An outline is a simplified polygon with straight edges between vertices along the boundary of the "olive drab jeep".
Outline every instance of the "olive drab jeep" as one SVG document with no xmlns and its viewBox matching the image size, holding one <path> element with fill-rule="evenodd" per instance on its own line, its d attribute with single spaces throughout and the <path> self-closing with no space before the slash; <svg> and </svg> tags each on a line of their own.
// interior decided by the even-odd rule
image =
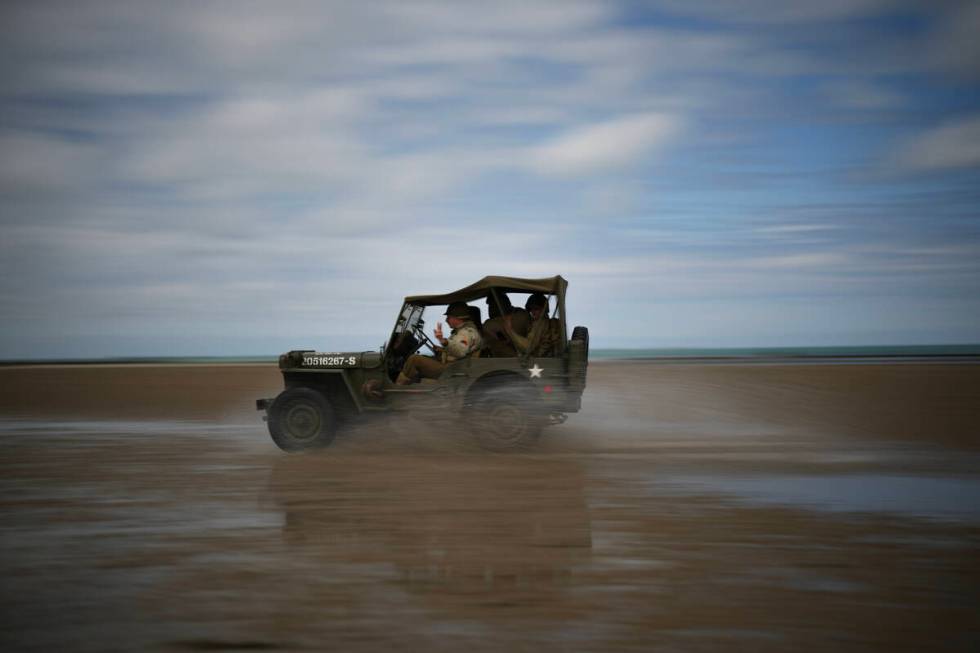
<svg viewBox="0 0 980 653">
<path fill-rule="evenodd" d="M 420 419 L 457 417 L 483 447 L 498 451 L 528 448 L 546 426 L 564 423 L 568 413 L 579 411 L 586 381 L 589 347 L 588 329 L 577 325 L 568 337 L 565 306 L 567 282 L 560 276 L 540 279 L 488 276 L 465 288 L 448 294 L 411 296 L 405 299 L 387 343 L 380 351 L 351 352 L 291 351 L 278 357 L 286 388 L 275 398 L 256 400 L 257 410 L 264 410 L 273 442 L 286 451 L 301 451 L 330 445 L 341 421 L 372 413 L 410 411 Z M 435 355 L 441 349 L 426 333 L 426 322 L 441 321 L 444 309 L 453 302 L 466 302 L 483 337 L 482 348 L 464 358 L 446 363 L 440 377 L 404 386 L 396 383 L 407 359 L 415 353 Z M 536 293 L 544 294 L 548 298 L 550 313 L 538 319 L 551 319 L 552 337 L 547 350 L 514 342 L 512 335 L 531 323 L 520 297 Z M 500 329 L 501 320 L 507 320 L 511 329 Z"/>
</svg>

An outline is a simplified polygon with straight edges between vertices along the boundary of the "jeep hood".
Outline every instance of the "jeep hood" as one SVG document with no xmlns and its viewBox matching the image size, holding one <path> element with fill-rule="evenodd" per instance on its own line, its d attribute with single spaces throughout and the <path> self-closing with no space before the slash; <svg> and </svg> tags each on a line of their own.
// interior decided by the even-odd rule
<svg viewBox="0 0 980 653">
<path fill-rule="evenodd" d="M 320 352 L 312 350 L 294 350 L 281 355 L 279 359 L 279 369 L 313 369 L 317 370 L 362 368 L 371 369 L 378 367 L 381 362 L 381 354 L 375 351 L 357 352 Z"/>
</svg>

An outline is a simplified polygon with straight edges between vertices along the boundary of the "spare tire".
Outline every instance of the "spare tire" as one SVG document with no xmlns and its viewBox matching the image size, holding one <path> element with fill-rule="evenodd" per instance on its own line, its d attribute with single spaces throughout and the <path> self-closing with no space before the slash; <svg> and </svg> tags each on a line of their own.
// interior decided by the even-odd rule
<svg viewBox="0 0 980 653">
<path fill-rule="evenodd" d="M 571 339 L 568 344 L 568 365 L 567 369 L 569 382 L 568 389 L 574 393 L 580 393 L 584 391 L 586 384 L 586 378 L 589 355 L 589 333 L 587 328 L 583 326 L 576 326 L 573 330 Z"/>
<path fill-rule="evenodd" d="M 584 326 L 575 326 L 570 339 L 584 342 L 584 350 L 586 354 L 588 354 L 589 344 L 589 335 L 588 328 Z"/>
</svg>

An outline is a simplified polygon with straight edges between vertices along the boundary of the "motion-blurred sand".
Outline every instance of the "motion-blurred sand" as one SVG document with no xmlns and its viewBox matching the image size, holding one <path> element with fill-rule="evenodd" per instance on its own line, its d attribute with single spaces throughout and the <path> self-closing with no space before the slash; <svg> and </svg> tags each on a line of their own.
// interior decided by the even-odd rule
<svg viewBox="0 0 980 653">
<path fill-rule="evenodd" d="M 253 399 L 277 394 L 282 381 L 274 366 L 237 365 L 0 367 L 0 650 L 518 650 L 747 650 L 976 650 L 980 644 L 980 502 L 980 455 L 976 454 L 980 364 L 713 365 L 610 361 L 592 364 L 582 412 L 546 433 L 531 454 L 499 455 L 478 450 L 463 429 L 411 417 L 382 418 L 348 426 L 329 450 L 290 456 L 273 447 Z"/>
<path fill-rule="evenodd" d="M 914 439 L 974 448 L 980 445 L 980 363 L 727 364 L 669 364 L 646 361 L 604 361 L 591 364 L 582 413 L 573 416 L 566 426 L 549 431 L 546 440 L 569 439 L 586 448 L 642 445 L 655 436 L 669 437 L 762 434 L 773 432 L 811 436 L 867 436 L 894 439 Z M 135 420 L 191 420 L 244 424 L 258 421 L 253 399 L 274 396 L 283 388 L 280 373 L 274 365 L 235 364 L 201 365 L 91 365 L 0 367 L 0 417 L 56 419 Z"/>
</svg>

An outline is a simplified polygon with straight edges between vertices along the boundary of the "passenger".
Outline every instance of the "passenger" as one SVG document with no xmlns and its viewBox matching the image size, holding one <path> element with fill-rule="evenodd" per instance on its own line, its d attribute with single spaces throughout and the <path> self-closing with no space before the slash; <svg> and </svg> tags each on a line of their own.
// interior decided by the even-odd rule
<svg viewBox="0 0 980 653">
<path fill-rule="evenodd" d="M 504 316 L 504 330 L 520 354 L 537 357 L 546 357 L 558 355 L 561 344 L 561 333 L 560 320 L 553 318 L 549 318 L 549 307 L 548 298 L 540 293 L 534 293 L 527 300 L 525 307 L 531 319 L 530 331 L 525 334 L 518 333 L 513 316 Z"/>
<path fill-rule="evenodd" d="M 481 312 L 479 307 L 475 306 L 468 306 L 470 320 L 477 328 L 477 329 L 482 331 L 482 317 Z"/>
<path fill-rule="evenodd" d="M 495 294 L 500 303 L 494 300 L 494 295 L 488 295 L 486 299 L 488 310 L 488 320 L 496 318 L 510 313 L 514 310 L 509 297 L 505 292 L 499 292 Z"/>
<path fill-rule="evenodd" d="M 470 307 L 464 302 L 454 302 L 449 305 L 445 314 L 452 331 L 448 339 L 444 337 L 441 322 L 437 323 L 434 333 L 441 346 L 436 348 L 435 357 L 414 354 L 408 358 L 396 381 L 400 386 L 417 382 L 421 378 L 439 378 L 447 364 L 466 357 L 481 348 L 482 340 L 478 330 L 471 320 Z"/>
<path fill-rule="evenodd" d="M 482 315 L 479 307 L 475 306 L 468 306 L 470 314 L 470 320 L 476 328 L 480 336 L 481 340 L 480 348 L 473 352 L 471 355 L 478 358 L 486 348 L 487 340 L 484 334 L 483 328 Z"/>
<path fill-rule="evenodd" d="M 505 329 L 505 318 L 510 321 L 512 330 L 520 336 L 527 337 L 531 324 L 530 316 L 525 309 L 513 309 L 505 316 L 499 316 L 487 321 L 484 325 L 484 332 L 485 346 L 490 352 L 493 357 L 517 357 L 517 350 L 512 340 Z"/>
<path fill-rule="evenodd" d="M 515 311 L 514 307 L 511 303 L 507 293 L 499 291 L 495 294 L 487 295 L 487 312 L 490 317 L 483 325 L 483 349 L 495 358 L 512 358 L 517 355 L 517 351 L 504 330 L 504 315 L 509 315 Z M 514 318 L 514 330 L 525 337 L 532 321 L 525 310 L 519 310 L 520 316 Z"/>
</svg>

